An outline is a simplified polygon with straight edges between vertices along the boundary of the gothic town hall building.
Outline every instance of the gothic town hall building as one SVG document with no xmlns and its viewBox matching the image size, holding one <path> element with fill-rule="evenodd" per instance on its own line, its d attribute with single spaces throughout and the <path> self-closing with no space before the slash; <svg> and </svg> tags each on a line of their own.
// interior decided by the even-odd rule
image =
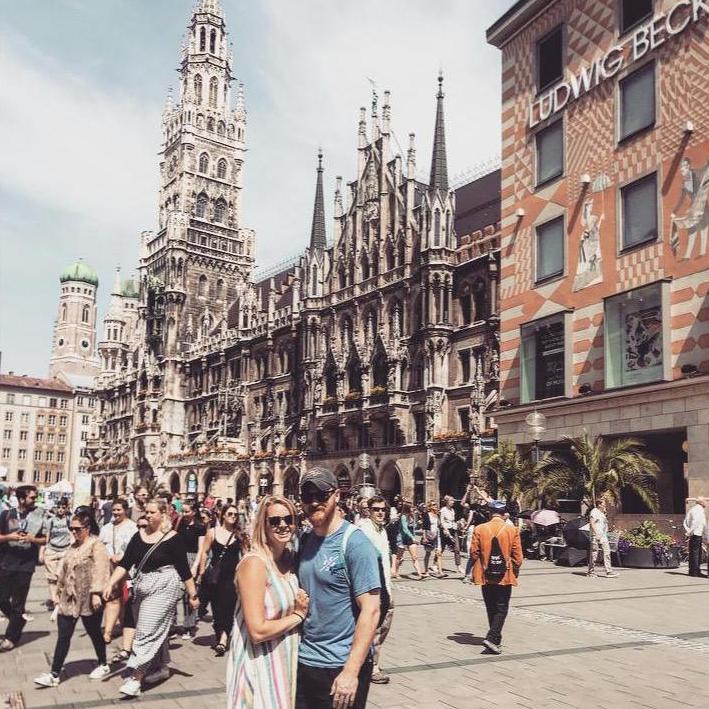
<svg viewBox="0 0 709 709">
<path fill-rule="evenodd" d="M 103 496 L 121 492 L 145 476 L 154 476 L 175 492 L 208 492 L 237 499 L 270 491 L 295 495 L 300 472 L 316 462 L 333 468 L 344 489 L 370 482 L 387 495 L 402 494 L 419 502 L 448 492 L 460 497 L 483 448 L 493 444 L 499 371 L 498 312 L 500 175 L 496 170 L 454 190 L 448 180 L 442 76 L 430 103 L 435 135 L 428 184 L 418 180 L 415 136 L 411 133 L 406 156 L 393 152 L 389 92 L 374 98 L 370 112 L 362 108 L 357 133 L 357 171 L 346 184 L 337 178 L 331 235 L 325 223 L 322 154 L 318 159 L 310 239 L 304 224 L 303 253 L 295 263 L 263 280 L 254 279 L 254 231 L 241 224 L 241 193 L 247 141 L 247 113 L 241 84 L 232 100 L 233 59 L 229 51 L 223 12 L 217 0 L 201 0 L 191 19 L 181 59 L 179 99 L 169 97 L 162 117 L 163 139 L 160 164 L 159 229 L 142 233 L 137 286 L 116 280 L 99 345 L 101 372 L 97 379 L 98 425 L 90 446 L 94 489 Z"/>
</svg>

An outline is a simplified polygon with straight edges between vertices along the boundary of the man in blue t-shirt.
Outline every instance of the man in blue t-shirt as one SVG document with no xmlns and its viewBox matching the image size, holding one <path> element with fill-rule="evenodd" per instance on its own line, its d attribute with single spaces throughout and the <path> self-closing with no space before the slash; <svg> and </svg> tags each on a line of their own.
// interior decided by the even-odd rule
<svg viewBox="0 0 709 709">
<path fill-rule="evenodd" d="M 371 647 L 379 618 L 381 583 L 376 549 L 363 532 L 344 520 L 338 510 L 340 493 L 335 475 L 326 468 L 314 468 L 305 474 L 300 482 L 301 501 L 313 531 L 303 535 L 299 556 L 299 582 L 310 598 L 309 611 L 304 623 L 299 655 L 296 709 L 363 709 L 366 705 L 372 671 Z"/>
</svg>

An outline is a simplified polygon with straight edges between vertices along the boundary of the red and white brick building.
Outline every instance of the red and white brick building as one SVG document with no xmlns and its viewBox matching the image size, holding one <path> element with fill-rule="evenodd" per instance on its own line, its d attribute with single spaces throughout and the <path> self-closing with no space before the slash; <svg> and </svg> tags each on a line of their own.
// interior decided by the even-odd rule
<svg viewBox="0 0 709 709">
<path fill-rule="evenodd" d="M 563 435 L 577 435 L 585 428 L 591 435 L 639 435 L 663 463 L 659 487 L 662 514 L 683 511 L 685 496 L 709 492 L 709 206 L 709 3 L 691 0 L 520 0 L 487 31 L 488 41 L 502 51 L 502 91 L 501 398 L 504 406 L 497 418 L 500 436 L 526 446 L 532 441 L 525 417 L 535 409 L 547 416 L 541 447 L 557 446 Z M 642 512 L 638 501 L 626 498 L 624 512 Z"/>
</svg>

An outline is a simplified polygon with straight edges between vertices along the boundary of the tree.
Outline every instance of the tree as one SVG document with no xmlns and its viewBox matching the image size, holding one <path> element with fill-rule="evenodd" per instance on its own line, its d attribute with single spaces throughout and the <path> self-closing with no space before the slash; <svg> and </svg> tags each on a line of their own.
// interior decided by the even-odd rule
<svg viewBox="0 0 709 709">
<path fill-rule="evenodd" d="M 499 444 L 497 450 L 486 453 L 482 459 L 482 468 L 487 470 L 497 487 L 497 495 L 505 498 L 508 502 L 515 501 L 520 504 L 531 504 L 536 496 L 535 473 L 535 467 L 528 456 L 520 454 L 515 446 L 508 441 L 504 441 Z"/>
<path fill-rule="evenodd" d="M 658 497 L 655 487 L 655 482 L 660 470 L 658 463 L 646 450 L 644 442 L 635 438 L 626 438 L 605 440 L 600 435 L 592 439 L 585 431 L 580 437 L 563 437 L 569 449 L 548 455 L 537 466 L 537 483 L 540 493 L 547 495 L 553 499 L 568 494 L 582 500 L 589 506 L 594 506 L 602 496 L 618 505 L 623 489 L 632 490 L 653 513 L 658 507 Z"/>
</svg>

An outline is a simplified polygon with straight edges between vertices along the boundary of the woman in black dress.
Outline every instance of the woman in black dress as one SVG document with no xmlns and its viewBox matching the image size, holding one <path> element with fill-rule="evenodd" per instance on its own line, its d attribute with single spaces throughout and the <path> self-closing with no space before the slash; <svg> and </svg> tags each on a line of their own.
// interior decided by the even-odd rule
<svg viewBox="0 0 709 709">
<path fill-rule="evenodd" d="M 200 578 L 209 588 L 208 593 L 212 607 L 215 642 L 214 650 L 216 656 L 223 656 L 226 651 L 233 624 L 236 601 L 235 570 L 243 552 L 248 548 L 248 540 L 238 524 L 238 511 L 235 505 L 229 504 L 222 509 L 220 517 L 220 526 L 208 530 L 206 536 L 201 557 Z M 208 568 L 205 561 L 211 550 L 211 560 Z"/>
</svg>

